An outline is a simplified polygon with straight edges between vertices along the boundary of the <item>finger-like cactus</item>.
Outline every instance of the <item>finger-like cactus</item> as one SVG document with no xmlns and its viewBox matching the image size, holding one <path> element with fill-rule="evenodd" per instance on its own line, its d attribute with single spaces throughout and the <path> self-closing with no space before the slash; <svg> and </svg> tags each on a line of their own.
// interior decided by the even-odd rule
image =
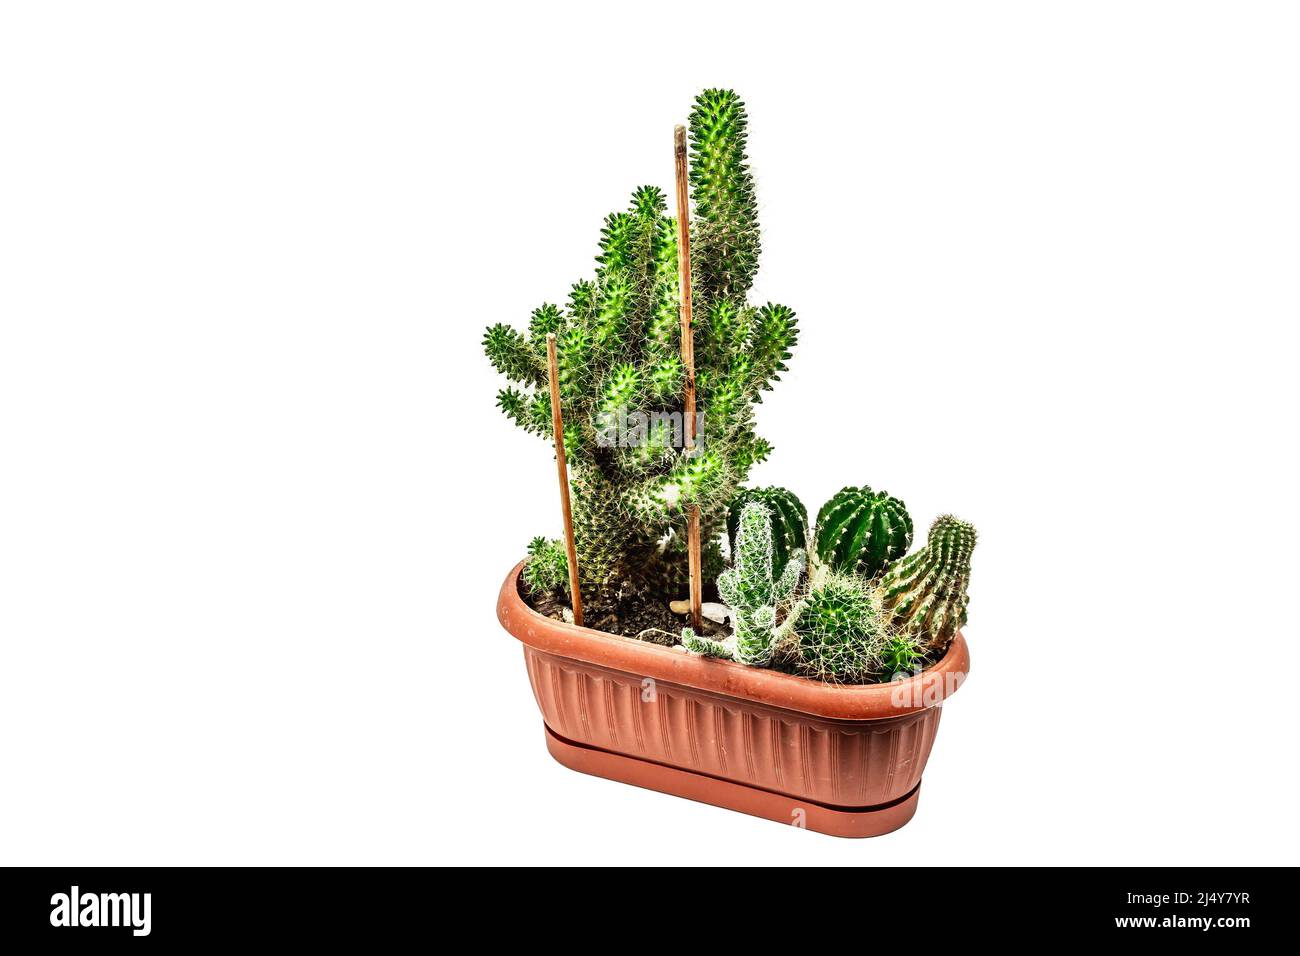
<svg viewBox="0 0 1300 956">
<path fill-rule="evenodd" d="M 830 682 L 863 683 L 878 680 L 882 668 L 882 655 L 888 644 L 890 633 L 878 593 L 861 579 L 850 574 L 831 572 L 818 581 L 792 615 L 793 649 L 793 667 L 797 673 Z"/>
<path fill-rule="evenodd" d="M 729 644 L 696 634 L 692 627 L 683 628 L 681 643 L 687 650 L 704 656 L 729 659 L 733 658 L 733 647 Z"/>
<path fill-rule="evenodd" d="M 865 485 L 861 487 L 846 487 L 827 501 L 819 511 L 815 535 L 817 555 L 823 563 L 837 571 L 851 572 L 867 579 L 875 578 L 895 560 L 903 556 L 911 545 L 913 528 L 912 521 L 903 502 L 883 492 L 875 492 Z"/>
<path fill-rule="evenodd" d="M 746 294 L 756 272 L 760 245 L 754 184 L 745 153 L 747 117 L 744 105 L 733 91 L 714 89 L 699 94 L 690 118 L 690 136 L 693 158 L 689 176 L 699 221 L 691 253 L 702 268 L 695 285 L 709 299 L 726 300 Z"/>
<path fill-rule="evenodd" d="M 780 487 L 766 487 L 751 489 L 742 489 L 732 500 L 729 506 L 727 520 L 727 535 L 734 555 L 737 545 L 737 535 L 742 510 L 749 502 L 756 501 L 766 506 L 771 513 L 773 562 L 773 574 L 780 576 L 794 551 L 807 548 L 807 512 L 805 506 L 792 492 Z"/>
<path fill-rule="evenodd" d="M 684 370 L 681 360 L 676 225 L 660 188 L 646 186 L 635 191 L 628 209 L 608 215 L 602 230 L 595 278 L 574 284 L 566 307 L 543 305 L 534 312 L 526 334 L 501 323 L 488 329 L 482 344 L 493 365 L 514 383 L 498 393 L 498 405 L 520 427 L 549 441 L 552 427 L 546 372 L 546 336 L 555 333 L 566 448 L 572 482 L 576 549 L 584 602 L 589 610 L 608 609 L 628 595 L 684 591 L 686 583 L 685 528 L 690 505 L 700 507 L 705 571 L 717 566 L 717 549 L 710 544 L 723 533 L 727 505 L 754 465 L 770 454 L 770 445 L 754 433 L 754 405 L 781 375 L 798 335 L 793 311 L 781 305 L 751 306 L 745 300 L 756 270 L 759 245 L 754 186 L 746 157 L 746 118 L 743 104 L 731 90 L 708 90 L 698 96 L 690 120 L 690 183 L 695 209 L 692 225 L 694 351 L 701 450 L 688 454 L 681 441 Z"/>
<path fill-rule="evenodd" d="M 793 552 L 780 574 L 775 574 L 773 556 L 772 513 L 762 502 L 750 502 L 741 510 L 732 567 L 722 572 L 717 581 L 720 596 L 732 612 L 734 633 L 731 645 L 703 638 L 687 628 L 683 634 L 683 644 L 690 650 L 712 656 L 729 656 L 742 663 L 760 666 L 770 663 L 776 634 L 777 610 L 793 596 L 803 570 L 805 557 L 802 548 Z"/>
<path fill-rule="evenodd" d="M 885 609 L 890 613 L 897 628 L 920 639 L 932 654 L 942 652 L 966 621 L 971 555 L 976 542 L 975 526 L 950 515 L 943 515 L 932 523 L 925 548 L 900 560 L 887 571 L 880 584 Z"/>
</svg>

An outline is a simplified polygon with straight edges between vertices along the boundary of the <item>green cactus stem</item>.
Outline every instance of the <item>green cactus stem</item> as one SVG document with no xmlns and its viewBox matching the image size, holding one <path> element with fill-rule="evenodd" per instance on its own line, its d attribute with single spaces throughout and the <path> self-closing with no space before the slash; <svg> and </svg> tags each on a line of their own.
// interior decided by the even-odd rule
<svg viewBox="0 0 1300 956">
<path fill-rule="evenodd" d="M 807 547 L 807 512 L 805 506 L 792 492 L 780 487 L 767 487 L 741 490 L 730 502 L 727 519 L 727 534 L 733 555 L 737 549 L 737 535 L 742 510 L 750 502 L 758 502 L 766 506 L 771 513 L 773 560 L 773 573 L 778 576 L 782 573 L 792 554 Z"/>
<path fill-rule="evenodd" d="M 733 659 L 733 648 L 729 644 L 696 634 L 692 628 L 683 628 L 681 643 L 687 650 L 704 656 L 729 659 Z"/>
<path fill-rule="evenodd" d="M 717 579 L 719 594 L 732 612 L 734 626 L 733 641 L 730 645 L 700 637 L 688 628 L 683 633 L 683 644 L 690 650 L 712 656 L 727 656 L 747 665 L 766 666 L 771 660 L 776 631 L 777 610 L 792 598 L 803 570 L 805 557 L 802 549 L 794 550 L 779 576 L 774 573 L 772 513 L 762 502 L 754 501 L 745 505 L 740 514 L 732 567 L 722 572 Z"/>
<path fill-rule="evenodd" d="M 692 256 L 700 275 L 693 282 L 705 303 L 745 296 L 756 274 L 760 244 L 754 183 L 746 162 L 747 118 L 744 104 L 732 90 L 710 89 L 698 95 L 690 120 L 690 143 L 693 154 L 689 177 L 697 218 L 693 225 Z"/>
<path fill-rule="evenodd" d="M 936 519 L 931 526 L 925 548 L 899 561 L 886 572 L 880 584 L 885 608 L 891 614 L 894 625 L 902 632 L 916 636 L 932 655 L 942 652 L 966 621 L 971 557 L 976 541 L 975 526 L 950 515 L 944 515 Z"/>
</svg>

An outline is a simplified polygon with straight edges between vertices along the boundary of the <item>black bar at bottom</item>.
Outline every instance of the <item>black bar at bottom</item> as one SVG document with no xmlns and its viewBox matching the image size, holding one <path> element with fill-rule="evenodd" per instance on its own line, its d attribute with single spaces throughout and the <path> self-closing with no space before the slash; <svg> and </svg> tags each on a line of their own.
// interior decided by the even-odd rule
<svg viewBox="0 0 1300 956">
<path fill-rule="evenodd" d="M 646 946 L 661 947 L 671 923 L 675 937 L 696 933 L 698 946 L 725 930 L 730 950 L 738 938 L 766 936 L 787 921 L 809 947 L 838 938 L 927 948 L 927 938 L 945 948 L 962 938 L 1014 940 L 1128 938 L 1146 941 L 1243 943 L 1255 932 L 1288 930 L 1293 914 L 1284 910 L 1295 881 L 1292 869 L 949 869 L 926 867 L 808 873 L 797 869 L 768 875 L 710 870 L 661 874 L 585 875 L 581 870 L 540 880 L 472 870 L 451 874 L 430 869 L 270 868 L 6 869 L 0 903 L 0 946 L 19 940 L 39 944 L 78 942 L 95 946 L 277 941 L 366 944 L 462 941 L 471 946 L 501 942 L 521 931 L 534 934 L 533 945 L 567 945 L 575 933 L 596 943 L 591 931 L 600 927 L 609 946 L 632 945 L 644 933 Z M 767 901 L 757 908 L 735 905 L 746 898 Z M 690 885 L 709 889 L 701 894 L 686 892 Z"/>
</svg>

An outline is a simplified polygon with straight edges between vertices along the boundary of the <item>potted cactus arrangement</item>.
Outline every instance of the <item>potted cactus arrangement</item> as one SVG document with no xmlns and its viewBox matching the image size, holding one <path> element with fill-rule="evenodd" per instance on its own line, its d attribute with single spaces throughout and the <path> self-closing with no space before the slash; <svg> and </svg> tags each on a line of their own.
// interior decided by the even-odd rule
<svg viewBox="0 0 1300 956">
<path fill-rule="evenodd" d="M 521 644 L 551 754 L 574 769 L 840 836 L 872 836 L 898 829 L 912 817 L 944 700 L 960 686 L 970 666 L 963 636 L 974 528 L 949 514 L 933 520 L 924 543 L 913 549 L 913 521 L 902 501 L 865 485 L 848 485 L 820 508 L 814 522 L 794 492 L 748 485 L 750 471 L 773 452 L 755 430 L 755 408 L 784 371 L 799 337 L 795 312 L 785 305 L 749 302 L 760 246 L 753 179 L 746 160 L 746 109 L 732 90 L 708 90 L 698 95 L 689 119 L 689 146 L 678 128 L 676 217 L 663 190 L 645 185 L 603 223 L 594 277 L 573 284 L 565 305 L 542 304 L 524 331 L 495 323 L 483 338 L 487 357 L 511 382 L 497 397 L 508 418 L 554 447 L 561 486 L 563 537 L 535 537 L 501 588 L 497 617 Z"/>
</svg>

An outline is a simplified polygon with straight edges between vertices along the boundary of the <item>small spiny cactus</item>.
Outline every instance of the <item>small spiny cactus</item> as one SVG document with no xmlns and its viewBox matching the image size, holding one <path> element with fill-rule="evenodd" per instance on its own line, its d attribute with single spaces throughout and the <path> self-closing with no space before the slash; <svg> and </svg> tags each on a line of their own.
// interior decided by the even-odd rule
<svg viewBox="0 0 1300 956">
<path fill-rule="evenodd" d="M 874 492 L 866 485 L 859 487 L 846 487 L 825 503 L 818 513 L 816 536 L 816 551 L 820 560 L 834 570 L 854 573 L 866 579 L 875 578 L 895 560 L 903 556 L 911 545 L 913 528 L 912 521 L 903 502 L 883 492 Z"/>
<path fill-rule="evenodd" d="M 831 572 L 824 575 L 792 614 L 794 643 L 790 650 L 793 668 L 797 673 L 829 682 L 862 683 L 876 680 L 882 666 L 882 655 L 888 645 L 890 633 L 878 593 L 860 579 L 850 574 Z"/>
<path fill-rule="evenodd" d="M 895 632 L 887 640 L 880 654 L 880 680 L 889 681 L 897 677 L 910 676 L 920 672 L 924 668 L 928 657 L 926 648 L 918 636 L 905 632 Z"/>
<path fill-rule="evenodd" d="M 924 549 L 899 561 L 887 571 L 880 584 L 885 607 L 899 631 L 917 636 L 933 654 L 941 652 L 966 622 L 971 555 L 976 541 L 975 526 L 950 515 L 944 515 L 933 521 Z"/>
<path fill-rule="evenodd" d="M 779 577 L 793 553 L 807 548 L 807 511 L 804 505 L 792 492 L 780 487 L 767 487 L 751 489 L 742 489 L 731 502 L 726 523 L 728 539 L 734 555 L 737 549 L 737 536 L 742 510 L 751 502 L 760 502 L 768 508 L 771 514 L 773 559 L 773 574 Z"/>
<path fill-rule="evenodd" d="M 733 565 L 718 576 L 717 582 L 720 595 L 732 611 L 734 624 L 734 647 L 696 635 L 691 628 L 684 629 L 682 643 L 689 650 L 710 656 L 726 656 L 745 664 L 764 666 L 770 662 L 776 634 L 777 608 L 792 598 L 804 566 L 803 549 L 794 550 L 780 574 L 774 573 L 772 513 L 762 502 L 753 501 L 745 505 L 740 514 Z"/>
<path fill-rule="evenodd" d="M 568 577 L 568 565 L 565 545 L 562 540 L 551 540 L 538 536 L 531 541 L 528 547 L 528 556 L 521 575 L 525 584 L 533 594 L 540 594 L 562 589 L 567 591 Z"/>
</svg>

